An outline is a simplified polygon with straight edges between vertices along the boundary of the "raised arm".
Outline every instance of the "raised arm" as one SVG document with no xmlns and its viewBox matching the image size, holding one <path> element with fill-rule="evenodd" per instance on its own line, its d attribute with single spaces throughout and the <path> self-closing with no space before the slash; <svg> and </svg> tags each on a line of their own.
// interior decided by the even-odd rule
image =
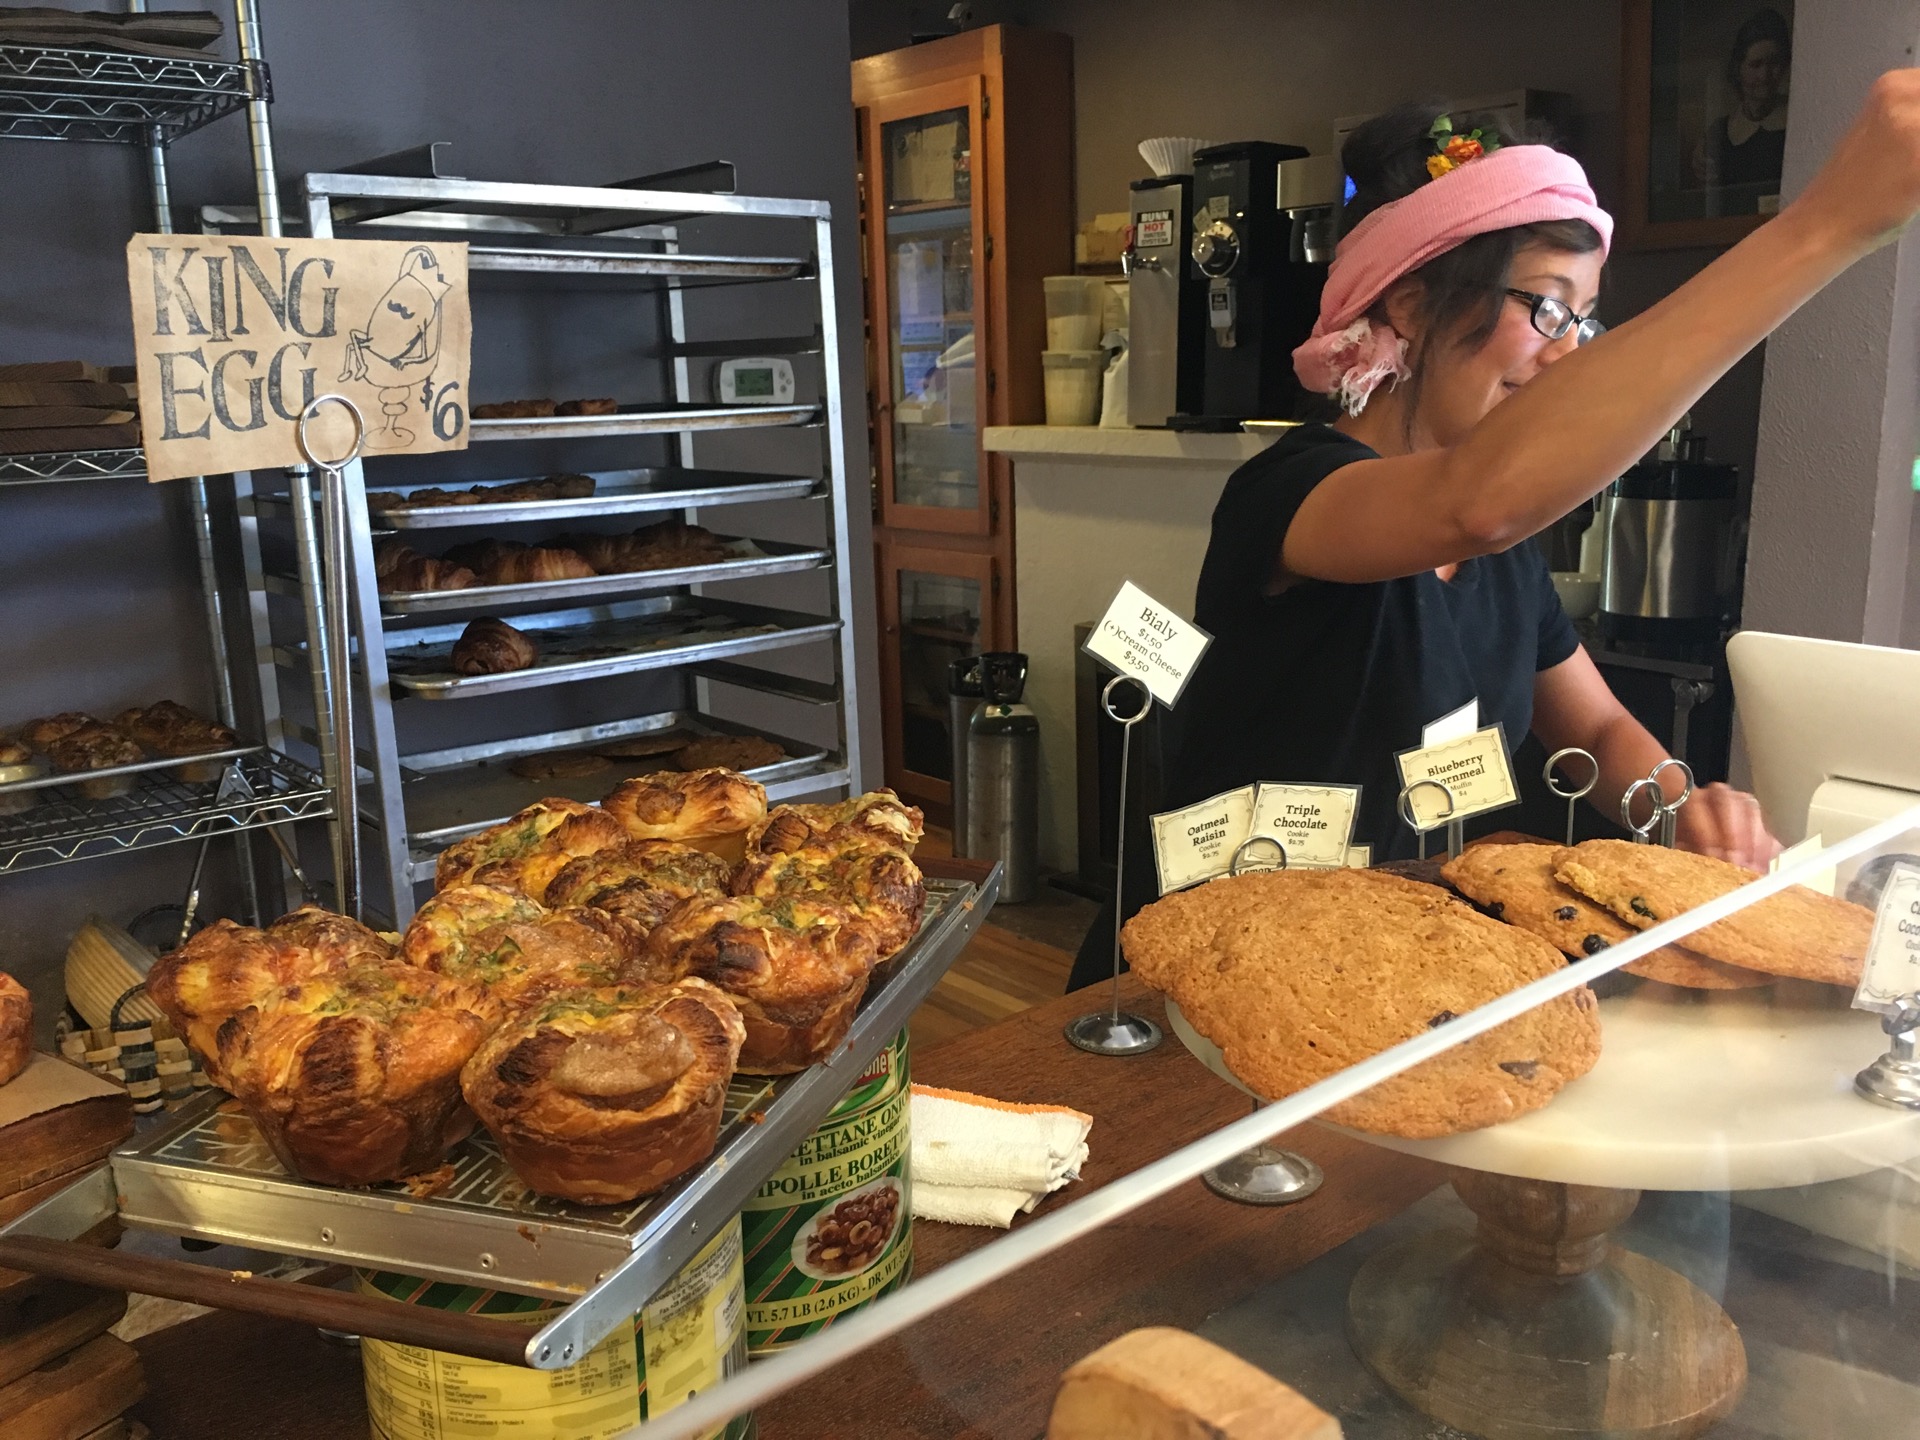
<svg viewBox="0 0 1920 1440">
<path fill-rule="evenodd" d="M 1662 301 L 1584 347 L 1559 357 L 1496 406 L 1457 444 L 1352 464 L 1327 477 L 1302 504 L 1286 535 L 1280 563 L 1287 575 L 1355 583 L 1393 578 L 1504 550 L 1555 521 L 1634 464 L 1734 363 L 1839 273 L 1898 234 L 1920 206 L 1920 69 L 1888 72 L 1876 82 L 1859 117 L 1804 194 Z"/>
</svg>

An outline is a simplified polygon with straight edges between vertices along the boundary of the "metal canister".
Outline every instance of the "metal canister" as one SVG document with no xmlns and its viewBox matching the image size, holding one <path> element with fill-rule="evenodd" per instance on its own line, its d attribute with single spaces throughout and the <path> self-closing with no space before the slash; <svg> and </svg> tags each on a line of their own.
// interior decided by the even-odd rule
<svg viewBox="0 0 1920 1440">
<path fill-rule="evenodd" d="M 952 662 L 949 667 L 949 724 L 951 763 L 951 827 L 953 852 L 957 856 L 967 857 L 968 794 L 967 779 L 967 753 L 969 729 L 973 714 L 982 700 L 981 657 L 976 654 Z"/>
<path fill-rule="evenodd" d="M 984 699 L 969 723 L 967 767 L 968 808 L 967 857 L 1002 864 L 1000 903 L 1020 903 L 1032 898 L 1038 883 L 1039 795 L 1039 724 L 1031 709 L 1020 702 L 1027 673 L 1027 655 L 1016 652 L 991 652 L 980 657 Z"/>
</svg>

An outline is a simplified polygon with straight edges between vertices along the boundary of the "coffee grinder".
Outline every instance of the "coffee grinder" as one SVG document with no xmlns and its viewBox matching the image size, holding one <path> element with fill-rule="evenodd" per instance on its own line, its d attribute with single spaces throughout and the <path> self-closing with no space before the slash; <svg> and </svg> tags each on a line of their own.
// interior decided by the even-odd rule
<svg viewBox="0 0 1920 1440">
<path fill-rule="evenodd" d="M 1234 428 L 1242 419 L 1292 419 L 1302 393 L 1292 369 L 1292 351 L 1311 334 L 1327 266 L 1294 246 L 1294 219 L 1280 208 L 1279 163 L 1305 158 L 1309 152 L 1299 147 L 1253 140 L 1208 147 L 1195 153 L 1190 275 L 1206 284 L 1206 320 L 1200 428 Z"/>
<path fill-rule="evenodd" d="M 1187 254 L 1191 225 L 1193 186 L 1192 175 L 1172 174 L 1134 181 L 1130 188 L 1131 240 L 1122 258 L 1129 284 L 1128 415 L 1135 427 L 1165 427 L 1174 416 L 1198 414 L 1202 408 L 1202 383 L 1207 340 L 1206 301 L 1208 283 L 1189 266 Z"/>
</svg>

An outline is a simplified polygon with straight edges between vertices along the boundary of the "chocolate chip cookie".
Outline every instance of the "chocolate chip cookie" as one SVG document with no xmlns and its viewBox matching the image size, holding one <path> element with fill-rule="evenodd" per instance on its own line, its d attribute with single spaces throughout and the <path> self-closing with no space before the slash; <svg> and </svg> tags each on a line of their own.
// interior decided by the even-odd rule
<svg viewBox="0 0 1920 1440">
<path fill-rule="evenodd" d="M 1220 1046 L 1233 1073 L 1268 1099 L 1286 1096 L 1562 967 L 1562 957 L 1544 940 L 1492 920 L 1437 887 L 1365 871 L 1255 873 L 1216 880 L 1151 904 L 1124 927 L 1121 943 L 1136 974 L 1177 1001 L 1197 1030 Z M 1601 1042 L 1597 1003 L 1583 986 L 1327 1111 L 1327 1119 L 1362 1130 L 1415 1138 L 1437 1137 L 1491 1125 L 1539 1108 L 1596 1062 Z"/>
</svg>

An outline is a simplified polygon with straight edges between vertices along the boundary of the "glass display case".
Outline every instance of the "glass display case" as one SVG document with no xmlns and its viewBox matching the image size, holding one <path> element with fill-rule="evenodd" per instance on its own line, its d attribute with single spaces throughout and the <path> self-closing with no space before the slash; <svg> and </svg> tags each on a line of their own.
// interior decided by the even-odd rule
<svg viewBox="0 0 1920 1440">
<path fill-rule="evenodd" d="M 948 693 L 949 666 L 954 661 L 980 652 L 993 632 L 1000 565 L 991 553 L 883 542 L 880 555 L 880 608 L 884 659 L 882 696 L 890 783 L 945 803 L 950 797 L 954 742 Z"/>
</svg>

